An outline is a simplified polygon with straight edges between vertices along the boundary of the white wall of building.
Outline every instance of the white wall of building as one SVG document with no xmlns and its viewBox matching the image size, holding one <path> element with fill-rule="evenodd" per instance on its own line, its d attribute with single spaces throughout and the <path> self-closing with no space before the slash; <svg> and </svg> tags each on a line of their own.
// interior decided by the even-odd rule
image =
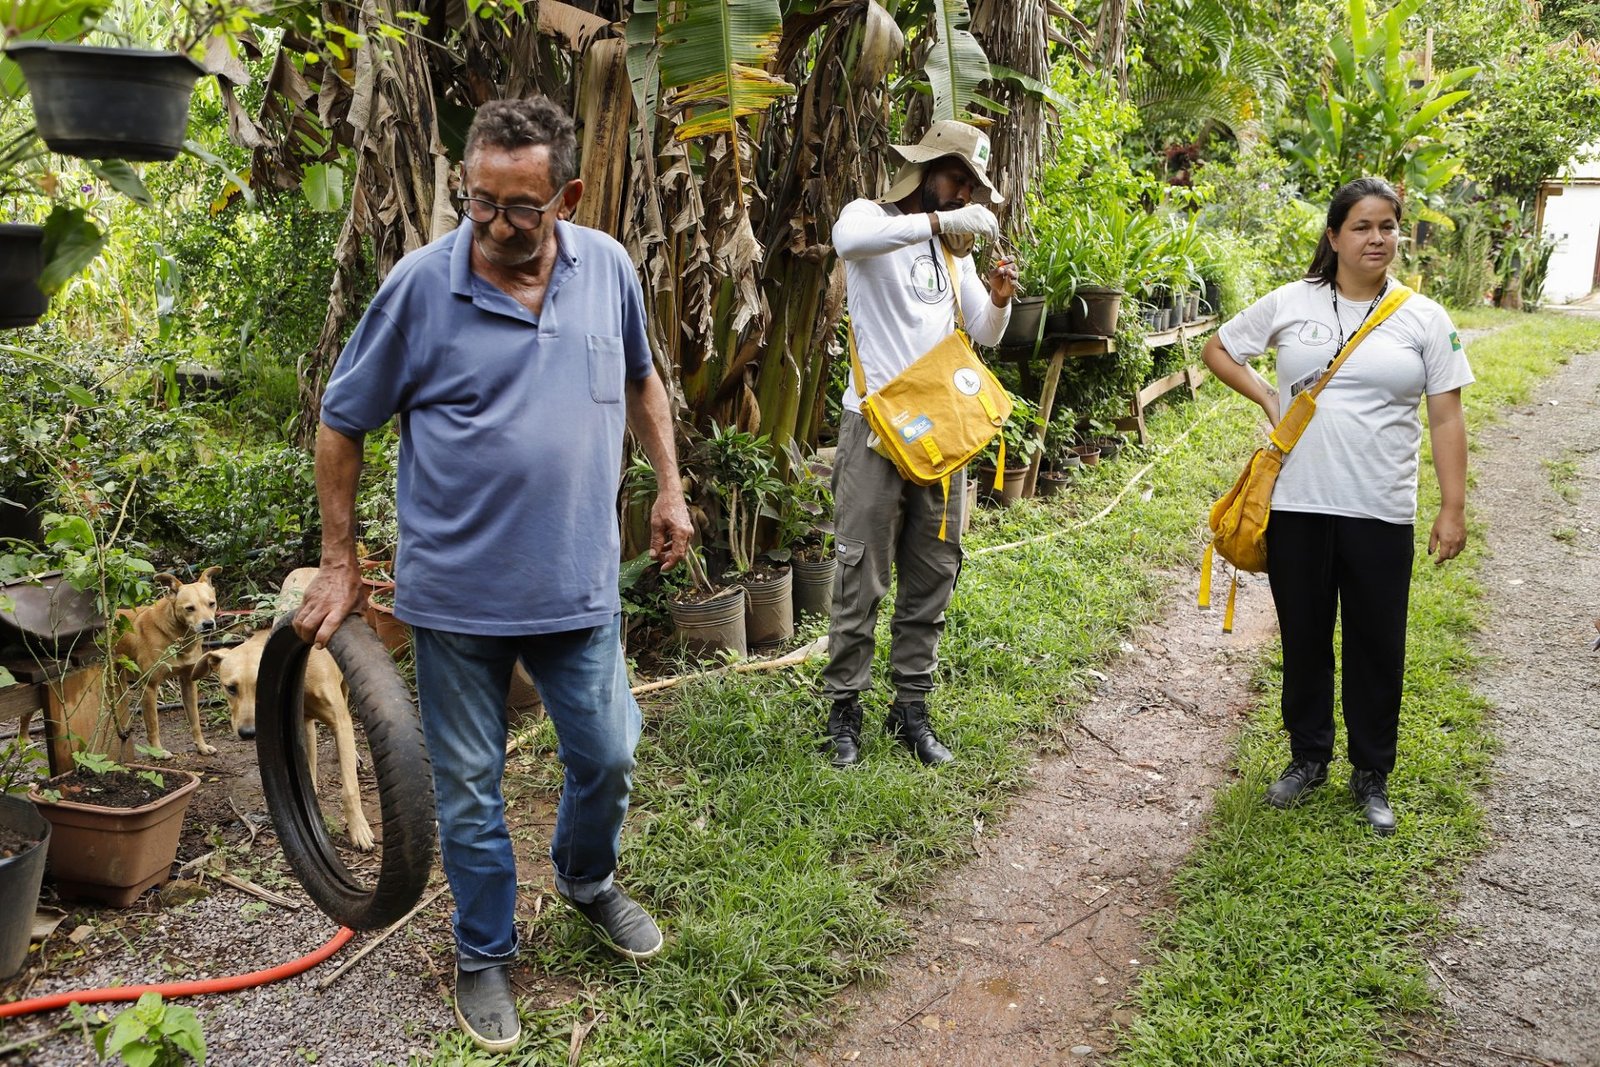
<svg viewBox="0 0 1600 1067">
<path fill-rule="evenodd" d="M 1544 294 L 1545 302 L 1564 303 L 1583 298 L 1593 289 L 1597 256 L 1600 252 L 1600 158 L 1580 164 L 1574 164 L 1564 177 L 1561 195 L 1547 195 L 1544 214 L 1544 234 L 1558 243 L 1551 259 Z"/>
</svg>

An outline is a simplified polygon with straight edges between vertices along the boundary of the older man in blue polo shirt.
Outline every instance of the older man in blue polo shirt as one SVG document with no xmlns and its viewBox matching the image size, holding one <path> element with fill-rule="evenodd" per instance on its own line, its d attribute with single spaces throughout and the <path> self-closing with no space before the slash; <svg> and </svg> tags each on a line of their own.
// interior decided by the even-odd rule
<svg viewBox="0 0 1600 1067">
<path fill-rule="evenodd" d="M 323 399 L 315 465 L 324 529 L 321 571 L 294 624 L 304 638 L 322 646 L 360 598 L 353 515 L 364 433 L 399 415 L 397 617 L 412 625 L 420 708 L 433 767 L 443 862 L 456 905 L 457 1021 L 476 1044 L 489 1051 L 509 1050 L 521 1033 L 508 973 L 519 947 L 514 918 L 516 874 L 501 790 L 507 728 L 503 709 L 516 661 L 529 669 L 557 733 L 566 778 L 550 850 L 557 889 L 621 955 L 640 960 L 658 953 L 663 939 L 653 919 L 613 883 L 642 717 L 628 685 L 620 638 L 618 492 L 625 426 L 635 432 L 658 476 L 650 553 L 668 568 L 683 558 L 692 530 L 679 479 L 667 393 L 652 365 L 639 283 L 626 251 L 609 236 L 564 220 L 581 197 L 572 122 L 556 105 L 542 99 L 492 102 L 480 109 L 467 137 L 462 204 L 470 224 L 405 257 L 388 276 L 341 356 Z"/>
</svg>

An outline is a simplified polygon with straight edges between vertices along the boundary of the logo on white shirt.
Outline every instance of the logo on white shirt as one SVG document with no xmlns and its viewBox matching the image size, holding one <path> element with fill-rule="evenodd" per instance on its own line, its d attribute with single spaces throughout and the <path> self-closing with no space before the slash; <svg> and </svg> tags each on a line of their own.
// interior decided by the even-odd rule
<svg viewBox="0 0 1600 1067">
<path fill-rule="evenodd" d="M 910 284 L 913 293 L 925 304 L 937 304 L 945 302 L 948 298 L 945 291 L 947 283 L 943 273 L 931 255 L 918 256 L 912 266 Z"/>
<path fill-rule="evenodd" d="M 1301 343 L 1310 346 L 1322 346 L 1333 340 L 1333 331 L 1323 323 L 1313 320 L 1307 320 L 1302 323 L 1298 336 Z"/>
</svg>

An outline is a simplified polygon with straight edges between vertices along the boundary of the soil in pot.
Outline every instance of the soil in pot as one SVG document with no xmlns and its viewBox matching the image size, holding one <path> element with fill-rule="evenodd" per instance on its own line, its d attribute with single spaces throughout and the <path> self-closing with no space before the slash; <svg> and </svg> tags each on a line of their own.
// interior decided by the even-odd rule
<svg viewBox="0 0 1600 1067">
<path fill-rule="evenodd" d="M 712 652 L 731 651 L 742 656 L 748 652 L 745 624 L 745 588 L 740 585 L 731 585 L 708 592 L 695 588 L 684 591 L 669 601 L 668 607 L 679 643 L 692 652 Z"/>
<path fill-rule="evenodd" d="M 791 638 L 794 632 L 794 613 L 792 597 L 792 571 L 788 566 L 778 567 L 758 566 L 739 578 L 745 589 L 745 626 L 747 643 L 751 646 L 776 644 Z"/>
<path fill-rule="evenodd" d="M 185 811 L 200 780 L 196 774 L 176 769 L 137 767 L 97 774 L 74 771 L 52 779 L 30 791 L 29 797 L 52 826 L 48 866 L 61 898 L 96 900 L 114 907 L 127 907 L 150 887 L 165 880 L 175 858 Z M 164 780 L 160 786 L 138 776 L 137 771 L 154 771 Z M 55 802 L 43 796 L 46 789 L 61 793 Z"/>
<path fill-rule="evenodd" d="M 31 41 L 10 44 L 6 54 L 22 68 L 31 96 L 38 133 L 53 152 L 91 159 L 117 158 L 132 162 L 174 160 L 183 147 L 193 86 L 205 70 L 180 53 Z"/>
<path fill-rule="evenodd" d="M 21 797 L 0 795 L 0 981 L 19 972 L 26 961 L 33 920 L 45 869 L 50 826 L 33 804 Z"/>
<path fill-rule="evenodd" d="M 43 249 L 44 229 L 40 226 L 24 224 L 0 224 L 0 328 L 17 328 L 32 325 L 40 319 L 48 308 L 48 298 L 37 284 L 44 267 Z"/>
</svg>

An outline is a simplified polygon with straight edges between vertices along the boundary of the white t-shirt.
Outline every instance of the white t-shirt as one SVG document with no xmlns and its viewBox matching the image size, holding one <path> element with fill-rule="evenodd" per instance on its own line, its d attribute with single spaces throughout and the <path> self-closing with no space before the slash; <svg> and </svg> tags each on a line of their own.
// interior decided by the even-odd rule
<svg viewBox="0 0 1600 1067">
<path fill-rule="evenodd" d="M 1475 381 L 1453 323 L 1441 305 L 1419 294 L 1411 297 L 1362 341 L 1317 398 L 1315 414 L 1302 437 L 1286 458 L 1272 497 L 1273 509 L 1377 519 L 1404 525 L 1415 522 L 1421 427 L 1419 406 L 1424 396 L 1448 392 Z M 1219 340 L 1238 363 L 1276 347 L 1280 411 L 1287 411 L 1293 394 L 1313 384 L 1339 352 L 1338 336 L 1353 337 L 1372 303 L 1336 297 L 1330 285 L 1296 280 L 1269 293 L 1220 328 Z"/>
<path fill-rule="evenodd" d="M 945 254 L 925 214 L 904 215 L 895 207 L 860 198 L 845 206 L 832 230 L 833 245 L 846 266 L 847 304 L 869 392 L 883 386 L 955 330 L 954 307 Z M 1010 318 L 1010 307 L 995 307 L 970 255 L 955 258 L 966 329 L 973 342 L 989 346 L 998 342 Z M 860 412 L 853 376 L 844 388 L 843 405 L 847 411 Z"/>
</svg>

